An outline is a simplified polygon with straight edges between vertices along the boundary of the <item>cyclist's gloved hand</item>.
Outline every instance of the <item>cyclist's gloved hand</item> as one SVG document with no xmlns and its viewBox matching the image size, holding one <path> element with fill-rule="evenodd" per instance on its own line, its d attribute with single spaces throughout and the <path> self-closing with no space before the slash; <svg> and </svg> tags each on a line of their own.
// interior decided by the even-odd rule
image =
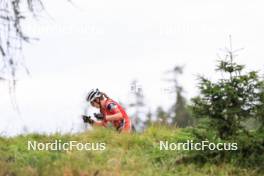
<svg viewBox="0 0 264 176">
<path fill-rule="evenodd" d="M 104 120 L 104 115 L 101 113 L 94 113 L 94 117 L 99 120 Z"/>
<path fill-rule="evenodd" d="M 82 115 L 83 122 L 85 123 L 89 123 L 89 124 L 93 125 L 94 121 L 93 118 L 92 120 L 90 116 Z"/>
</svg>

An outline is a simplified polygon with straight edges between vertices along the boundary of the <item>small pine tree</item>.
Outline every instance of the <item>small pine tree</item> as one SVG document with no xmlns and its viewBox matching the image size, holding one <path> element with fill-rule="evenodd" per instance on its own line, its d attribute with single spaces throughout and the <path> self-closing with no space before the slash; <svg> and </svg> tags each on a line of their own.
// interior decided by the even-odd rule
<svg viewBox="0 0 264 176">
<path fill-rule="evenodd" d="M 262 124 L 260 129 L 263 129 L 264 105 L 264 81 L 258 75 L 257 71 L 252 71 L 248 73 L 244 73 L 245 66 L 233 62 L 233 54 L 231 51 L 228 56 L 227 60 L 220 60 L 217 66 L 216 71 L 222 73 L 223 77 L 217 81 L 213 82 L 206 78 L 201 75 L 200 80 L 199 87 L 201 95 L 193 99 L 193 104 L 192 109 L 194 114 L 197 118 L 202 117 L 208 117 L 210 126 L 208 127 L 217 131 L 218 135 L 221 139 L 226 139 L 230 137 L 235 136 L 241 131 L 248 133 L 245 127 L 241 123 L 251 118 L 253 118 L 261 120 Z"/>
<path fill-rule="evenodd" d="M 177 96 L 175 106 L 174 104 L 173 109 L 176 115 L 173 119 L 173 121 L 172 123 L 178 126 L 183 128 L 189 126 L 193 124 L 193 121 L 191 116 L 187 108 L 187 105 L 185 97 L 183 97 L 182 92 L 182 88 L 180 87 L 178 87 L 177 91 L 176 89 L 176 94 Z"/>
<path fill-rule="evenodd" d="M 158 123 L 159 123 L 163 125 L 167 125 L 168 123 L 169 116 L 168 113 L 167 114 L 161 106 L 160 106 L 158 107 L 157 108 L 156 112 Z"/>
</svg>

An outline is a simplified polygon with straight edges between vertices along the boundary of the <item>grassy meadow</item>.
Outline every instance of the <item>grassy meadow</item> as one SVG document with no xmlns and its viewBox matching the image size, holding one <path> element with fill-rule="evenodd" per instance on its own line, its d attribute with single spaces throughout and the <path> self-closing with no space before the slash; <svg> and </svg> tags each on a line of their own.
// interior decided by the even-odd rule
<svg viewBox="0 0 264 176">
<path fill-rule="evenodd" d="M 104 176 L 114 175 L 112 176 L 125 175 L 133 176 L 142 175 L 168 175 L 193 175 L 197 176 L 212 175 L 217 175 L 221 176 L 230 175 L 243 175 L 247 176 L 258 175 L 255 169 L 250 169 L 240 168 L 229 163 L 223 163 L 218 165 L 206 163 L 187 163 L 181 162 L 182 158 L 190 154 L 186 151 L 167 151 L 159 149 L 159 141 L 182 142 L 192 139 L 190 128 L 185 129 L 164 127 L 158 126 L 149 127 L 145 132 L 138 134 L 118 134 L 114 131 L 107 129 L 97 129 L 83 133 L 77 134 L 57 134 L 49 135 L 31 134 L 18 136 L 9 138 L 3 137 L 0 138 L 0 175 L 3 176 L 62 176 L 88 176 L 93 175 L 100 176 Z M 38 151 L 28 150 L 28 141 L 35 141 L 47 143 L 56 140 L 61 140 L 62 142 L 75 141 L 83 143 L 91 142 L 106 143 L 106 149 L 101 151 L 88 151 L 84 150 L 80 151 L 75 150 L 69 151 Z"/>
</svg>

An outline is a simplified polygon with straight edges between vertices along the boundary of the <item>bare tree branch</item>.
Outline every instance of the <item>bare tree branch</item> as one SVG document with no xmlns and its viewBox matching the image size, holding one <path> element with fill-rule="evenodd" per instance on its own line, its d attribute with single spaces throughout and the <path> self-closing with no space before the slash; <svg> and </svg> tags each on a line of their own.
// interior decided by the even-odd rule
<svg viewBox="0 0 264 176">
<path fill-rule="evenodd" d="M 0 71 L 2 80 L 8 81 L 10 97 L 12 102 L 16 104 L 14 99 L 17 79 L 17 74 L 18 70 L 23 69 L 28 75 L 28 70 L 24 61 L 22 50 L 23 50 L 23 42 L 29 42 L 31 38 L 25 34 L 24 34 L 23 30 L 21 26 L 22 20 L 26 19 L 28 14 L 24 13 L 22 7 L 27 7 L 29 12 L 35 16 L 39 12 L 45 8 L 40 0 L 0 0 Z M 14 105 L 15 108 L 18 105 Z"/>
</svg>

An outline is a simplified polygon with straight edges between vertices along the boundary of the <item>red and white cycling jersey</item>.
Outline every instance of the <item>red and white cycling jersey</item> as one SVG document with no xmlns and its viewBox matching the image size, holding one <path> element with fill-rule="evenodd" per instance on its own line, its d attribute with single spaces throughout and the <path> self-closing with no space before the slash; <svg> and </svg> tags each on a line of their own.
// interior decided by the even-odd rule
<svg viewBox="0 0 264 176">
<path fill-rule="evenodd" d="M 113 115 L 117 113 L 121 112 L 122 116 L 122 118 L 118 120 L 111 120 L 113 121 L 105 120 L 103 121 L 103 125 L 106 126 L 108 122 L 112 123 L 113 125 L 118 131 L 123 132 L 130 132 L 131 130 L 131 121 L 129 117 L 123 107 L 118 103 L 111 99 L 107 99 L 105 105 L 105 106 L 100 109 L 101 113 L 103 113 L 105 115 Z"/>
</svg>

